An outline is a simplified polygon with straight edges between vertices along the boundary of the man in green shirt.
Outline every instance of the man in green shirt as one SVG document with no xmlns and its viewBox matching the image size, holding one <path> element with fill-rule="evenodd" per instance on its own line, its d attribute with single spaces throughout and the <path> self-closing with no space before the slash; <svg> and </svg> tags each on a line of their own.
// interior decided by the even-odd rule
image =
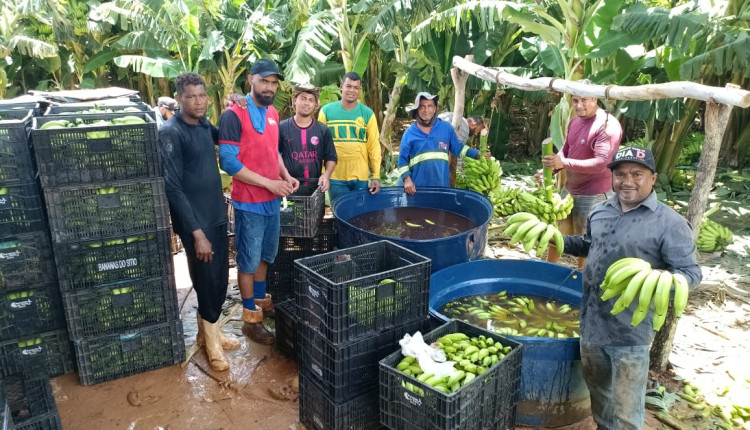
<svg viewBox="0 0 750 430">
<path fill-rule="evenodd" d="M 332 202 L 339 196 L 349 191 L 367 189 L 370 179 L 369 189 L 371 194 L 377 194 L 380 189 L 380 166 L 382 157 L 379 140 L 379 132 L 376 119 L 372 110 L 359 102 L 359 96 L 361 89 L 361 78 L 356 72 L 349 72 L 344 77 L 341 87 L 342 97 L 340 101 L 327 104 L 323 106 L 319 115 L 319 122 L 328 126 L 332 135 L 338 159 L 337 166 L 330 179 L 329 197 Z"/>
</svg>

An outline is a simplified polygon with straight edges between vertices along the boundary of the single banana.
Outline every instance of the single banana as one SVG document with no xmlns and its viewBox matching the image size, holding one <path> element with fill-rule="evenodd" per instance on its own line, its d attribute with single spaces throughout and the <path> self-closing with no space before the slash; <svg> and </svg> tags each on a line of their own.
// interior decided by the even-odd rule
<svg viewBox="0 0 750 430">
<path fill-rule="evenodd" d="M 511 224 L 511 223 L 524 222 L 529 220 L 530 219 L 538 219 L 534 214 L 527 212 L 520 212 L 511 216 L 507 219 L 506 223 Z"/>
<path fill-rule="evenodd" d="M 601 286 L 601 288 L 605 290 L 611 279 L 612 275 L 620 269 L 624 267 L 637 262 L 644 261 L 639 258 L 631 257 L 627 257 L 614 261 L 606 271 L 604 280 Z"/>
<path fill-rule="evenodd" d="M 620 269 L 613 274 L 608 285 L 608 288 L 618 288 L 619 284 L 625 283 L 626 287 L 629 282 L 628 280 L 637 273 L 652 268 L 648 262 L 642 260 L 639 262 L 635 262 Z"/>
<path fill-rule="evenodd" d="M 562 234 L 559 230 L 555 229 L 553 236 L 558 255 L 558 257 L 562 256 L 562 255 L 564 251 L 564 239 Z"/>
<path fill-rule="evenodd" d="M 531 229 L 527 233 L 523 242 L 524 251 L 527 253 L 534 249 L 536 243 L 540 236 L 546 229 L 548 225 L 544 222 L 540 222 Z"/>
<path fill-rule="evenodd" d="M 655 314 L 666 316 L 669 305 L 669 300 L 673 278 L 672 274 L 667 271 L 661 271 L 654 296 L 654 304 Z M 654 330 L 658 330 L 655 324 Z"/>
<path fill-rule="evenodd" d="M 547 249 L 549 245 L 550 241 L 553 237 L 554 233 L 557 229 L 553 224 L 548 224 L 546 229 L 540 237 L 538 246 L 536 252 L 536 256 L 542 256 Z"/>
<path fill-rule="evenodd" d="M 680 273 L 675 273 L 672 275 L 675 288 L 674 302 L 675 316 L 680 317 L 687 304 L 689 292 L 689 285 L 687 280 L 685 276 Z"/>
</svg>

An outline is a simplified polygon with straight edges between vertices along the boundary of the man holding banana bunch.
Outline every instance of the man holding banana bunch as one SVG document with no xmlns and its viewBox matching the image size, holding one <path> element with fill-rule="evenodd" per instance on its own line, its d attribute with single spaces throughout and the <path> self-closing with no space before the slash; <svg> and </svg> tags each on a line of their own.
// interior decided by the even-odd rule
<svg viewBox="0 0 750 430">
<path fill-rule="evenodd" d="M 613 197 L 596 205 L 588 215 L 586 232 L 579 236 L 564 236 L 564 251 L 578 257 L 588 257 L 583 274 L 583 296 L 580 313 L 581 327 L 581 355 L 584 377 L 590 392 L 594 420 L 601 429 L 642 429 L 645 416 L 645 393 L 649 367 L 649 346 L 655 335 L 651 318 L 644 318 L 642 323 L 632 326 L 633 316 L 637 310 L 638 299 L 613 315 L 613 299 L 602 301 L 600 287 L 612 262 L 628 257 L 642 259 L 656 269 L 683 276 L 691 288 L 699 284 L 702 277 L 695 255 L 696 249 L 691 233 L 691 228 L 685 219 L 657 199 L 653 187 L 657 177 L 653 155 L 649 149 L 627 147 L 616 152 L 607 166 L 612 172 Z M 652 315 L 655 310 L 649 308 L 648 315 Z"/>
</svg>

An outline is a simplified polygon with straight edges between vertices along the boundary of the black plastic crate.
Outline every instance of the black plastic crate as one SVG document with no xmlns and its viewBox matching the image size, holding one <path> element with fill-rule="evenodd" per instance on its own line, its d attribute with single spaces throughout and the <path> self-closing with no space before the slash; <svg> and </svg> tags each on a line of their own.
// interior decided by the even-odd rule
<svg viewBox="0 0 750 430">
<path fill-rule="evenodd" d="M 66 330 L 57 330 L 19 338 L 11 340 L 0 342 L 0 377 L 16 373 L 22 373 L 29 378 L 51 377 L 74 371 L 73 349 Z"/>
<path fill-rule="evenodd" d="M 56 116 L 60 115 L 67 116 L 89 115 L 110 114 L 118 114 L 123 116 L 141 113 L 146 113 L 155 120 L 155 112 L 151 107 L 144 103 L 127 103 L 122 101 L 118 103 L 103 103 L 97 102 L 75 103 L 69 103 L 58 105 L 52 105 L 47 108 L 44 115 L 46 117 L 51 115 Z M 133 112 L 123 112 L 124 108 L 134 110 Z M 110 112 L 105 111 L 110 110 Z"/>
<path fill-rule="evenodd" d="M 496 334 L 461 321 L 454 320 L 423 336 L 427 344 L 446 334 L 460 332 L 472 337 L 485 336 L 513 349 L 504 358 L 488 369 L 483 375 L 479 375 L 471 382 L 453 393 L 445 394 L 420 381 L 397 370 L 396 365 L 404 358 L 399 350 L 380 361 L 380 400 L 381 422 L 391 429 L 426 429 L 443 430 L 514 429 L 517 404 L 520 388 L 522 347 L 519 343 Z M 405 387 L 410 384 L 420 390 L 410 390 Z M 422 391 L 421 395 L 415 391 Z"/>
<path fill-rule="evenodd" d="M 78 366 L 79 379 L 82 385 L 90 385 L 165 367 L 183 361 L 185 357 L 185 346 L 183 338 L 183 328 L 180 319 L 172 322 L 149 326 L 119 334 L 102 336 L 74 341 Z"/>
<path fill-rule="evenodd" d="M 168 204 L 162 177 L 149 179 L 133 180 L 59 188 L 46 188 L 44 191 L 53 243 L 57 244 L 69 242 L 111 238 L 118 236 L 135 236 L 152 233 L 169 227 Z"/>
<path fill-rule="evenodd" d="M 280 211 L 280 235 L 290 237 L 301 237 L 310 238 L 314 237 L 317 232 L 324 214 L 325 204 L 325 194 L 319 190 L 317 183 L 305 181 L 300 181 L 300 185 L 297 191 L 293 194 L 287 197 L 287 208 L 282 207 Z"/>
<path fill-rule="evenodd" d="M 68 293 L 104 284 L 146 278 L 167 276 L 173 273 L 173 263 L 169 229 L 144 233 L 78 242 L 66 242 L 53 245 L 61 291 Z"/>
<path fill-rule="evenodd" d="M 274 302 L 279 302 L 291 298 L 295 298 L 296 286 L 294 260 L 333 251 L 337 241 L 333 218 L 324 218 L 314 238 L 280 237 L 279 242 L 279 249 L 275 261 L 268 266 L 267 275 L 268 290 L 272 295 Z"/>
<path fill-rule="evenodd" d="M 53 187 L 77 184 L 84 184 L 136 178 L 163 176 L 157 138 L 156 123 L 148 113 L 130 113 L 129 115 L 143 119 L 147 123 L 137 124 L 99 125 L 80 127 L 39 129 L 46 123 L 63 119 L 73 122 L 77 120 L 89 124 L 104 120 L 109 120 L 125 116 L 121 114 L 111 114 L 104 113 L 75 116 L 54 115 L 56 116 L 34 118 L 31 135 L 41 183 L 43 187 Z"/>
<path fill-rule="evenodd" d="M 369 391 L 350 401 L 340 404 L 335 402 L 327 396 L 321 388 L 303 374 L 299 374 L 299 419 L 309 430 L 376 430 L 384 428 L 379 422 L 378 393 L 377 389 Z"/>
<path fill-rule="evenodd" d="M 42 203 L 41 195 L 38 184 L 34 181 L 26 181 L 24 182 L 15 182 L 0 185 L 0 240 L 1 240 L 13 235 L 46 230 L 46 225 L 43 214 L 44 206 Z"/>
<path fill-rule="evenodd" d="M 33 101 L 19 101 L 13 99 L 9 100 L 0 100 L 0 111 L 6 112 L 9 111 L 27 111 L 31 110 L 34 116 L 40 116 L 41 114 L 40 106 L 39 102 Z"/>
<path fill-rule="evenodd" d="M 38 232 L 21 234 L 0 239 L 0 292 L 30 287 L 36 285 L 45 285 L 56 281 L 55 264 L 49 239 L 46 232 L 40 231 Z"/>
<path fill-rule="evenodd" d="M 74 340 L 108 334 L 112 334 L 134 329 L 142 326 L 163 323 L 179 319 L 176 291 L 171 275 L 158 278 L 152 278 L 104 285 L 62 294 L 70 338 Z"/>
<path fill-rule="evenodd" d="M 51 413 L 57 413 L 53 391 L 48 378 L 39 378 L 29 379 L 21 374 L 14 374 L 3 377 L 0 383 L 5 393 L 9 407 L 11 416 L 16 429 L 20 429 L 35 428 L 26 426 Z"/>
<path fill-rule="evenodd" d="M 428 314 L 429 284 L 431 260 L 405 248 L 388 241 L 381 241 L 296 260 L 295 264 L 295 276 L 298 282 L 297 291 L 301 320 L 322 334 L 331 344 L 339 344 L 425 318 Z"/>
<path fill-rule="evenodd" d="M 298 334 L 299 312 L 295 300 L 291 299 L 275 304 L 276 317 L 275 318 L 275 330 L 276 340 L 275 344 L 279 351 L 296 362 L 298 361 L 298 349 L 297 344 Z"/>
<path fill-rule="evenodd" d="M 17 291 L 0 293 L 0 340 L 9 340 L 15 338 L 25 338 L 41 332 L 65 328 L 65 317 L 62 307 L 62 301 L 60 292 L 55 283 L 34 288 L 28 288 Z"/>
<path fill-rule="evenodd" d="M 3 110 L 0 105 L 0 185 L 13 181 L 32 181 L 36 175 L 33 163 L 33 156 L 30 150 L 29 133 L 31 127 L 32 111 L 27 109 L 9 110 Z"/>
<path fill-rule="evenodd" d="M 61 430 L 63 429 L 57 408 L 55 406 L 55 410 L 39 416 L 31 418 L 25 421 L 21 425 L 16 425 L 15 430 Z"/>
<path fill-rule="evenodd" d="M 312 379 L 335 403 L 343 403 L 377 387 L 379 371 L 378 362 L 399 348 L 399 342 L 406 333 L 413 334 L 417 331 L 423 331 L 429 326 L 426 318 L 385 332 L 344 345 L 332 345 L 314 330 L 302 323 L 298 325 L 298 340 L 299 372 Z"/>
</svg>

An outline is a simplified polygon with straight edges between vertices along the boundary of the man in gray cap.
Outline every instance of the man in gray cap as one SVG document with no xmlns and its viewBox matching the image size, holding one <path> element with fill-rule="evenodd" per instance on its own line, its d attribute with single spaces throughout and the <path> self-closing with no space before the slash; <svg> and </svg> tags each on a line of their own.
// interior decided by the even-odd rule
<svg viewBox="0 0 750 430">
<path fill-rule="evenodd" d="M 177 103 L 175 99 L 168 97 L 164 96 L 157 99 L 157 104 L 154 110 L 156 118 L 157 128 L 160 128 L 164 122 L 165 122 L 173 116 L 176 108 L 177 107 Z"/>
<path fill-rule="evenodd" d="M 411 116 L 415 119 L 414 123 L 407 129 L 402 138 L 399 153 L 398 169 L 399 175 L 399 184 L 403 183 L 404 191 L 411 196 L 417 192 L 417 186 L 439 186 L 446 187 L 450 186 L 449 152 L 458 157 L 469 157 L 479 159 L 480 155 L 479 151 L 464 145 L 458 138 L 451 124 L 436 117 L 438 96 L 424 92 L 420 92 L 415 99 L 414 105 L 410 111 Z"/>
<path fill-rule="evenodd" d="M 696 246 L 692 239 L 691 228 L 685 219 L 668 206 L 658 201 L 653 186 L 657 177 L 653 155 L 649 149 L 627 147 L 615 152 L 608 166 L 612 173 L 612 185 L 615 195 L 607 200 L 596 205 L 588 215 L 585 235 L 564 237 L 565 252 L 578 257 L 588 257 L 583 271 L 583 295 L 580 312 L 580 347 L 583 375 L 590 392 L 592 413 L 598 428 L 619 429 L 640 429 L 643 425 L 645 413 L 645 393 L 649 367 L 649 346 L 655 334 L 652 319 L 653 307 L 639 325 L 632 327 L 631 322 L 639 302 L 635 299 L 628 308 L 616 315 L 610 314 L 616 298 L 602 302 L 600 286 L 610 265 L 621 258 L 633 257 L 647 261 L 653 269 L 663 270 L 684 275 L 692 289 L 700 283 L 702 275 L 696 260 Z"/>
</svg>

